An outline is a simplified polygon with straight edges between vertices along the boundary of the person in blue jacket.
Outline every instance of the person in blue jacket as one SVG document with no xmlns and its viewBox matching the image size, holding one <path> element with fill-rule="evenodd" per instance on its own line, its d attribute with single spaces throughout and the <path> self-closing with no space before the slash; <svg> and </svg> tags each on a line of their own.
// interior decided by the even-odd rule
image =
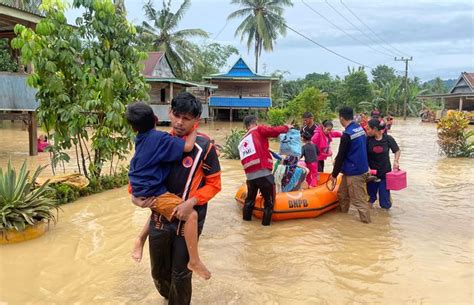
<svg viewBox="0 0 474 305">
<path fill-rule="evenodd" d="M 358 210 L 361 222 L 370 223 L 370 209 L 367 200 L 366 182 L 369 176 L 367 152 L 367 140 L 365 131 L 361 126 L 353 121 L 354 112 L 352 108 L 348 107 L 342 107 L 339 111 L 339 119 L 341 124 L 345 129 L 341 138 L 339 149 L 331 176 L 331 180 L 335 184 L 338 173 L 343 172 L 342 181 L 339 187 L 338 192 L 339 205 L 342 212 L 348 212 L 350 205 L 352 205 Z"/>
</svg>

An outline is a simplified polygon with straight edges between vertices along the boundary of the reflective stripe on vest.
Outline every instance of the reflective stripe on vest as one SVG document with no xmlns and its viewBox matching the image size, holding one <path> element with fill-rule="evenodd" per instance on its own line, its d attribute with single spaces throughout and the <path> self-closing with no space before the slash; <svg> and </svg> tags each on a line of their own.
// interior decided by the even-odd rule
<svg viewBox="0 0 474 305">
<path fill-rule="evenodd" d="M 366 134 L 363 128 L 361 127 L 354 129 L 355 134 L 350 135 L 351 140 L 353 140 L 361 136 L 365 136 Z"/>
<path fill-rule="evenodd" d="M 245 169 L 249 167 L 254 165 L 259 164 L 261 163 L 260 159 L 255 159 L 251 161 L 248 161 L 250 162 L 244 164 L 243 167 Z"/>
</svg>

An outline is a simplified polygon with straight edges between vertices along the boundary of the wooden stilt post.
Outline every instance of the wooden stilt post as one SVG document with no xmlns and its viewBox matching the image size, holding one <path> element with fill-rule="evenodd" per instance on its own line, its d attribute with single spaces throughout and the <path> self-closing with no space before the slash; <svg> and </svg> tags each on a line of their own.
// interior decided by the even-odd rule
<svg viewBox="0 0 474 305">
<path fill-rule="evenodd" d="M 30 156 L 34 156 L 38 154 L 37 145 L 37 125 L 36 118 L 34 112 L 28 112 L 28 124 L 29 144 L 29 154 Z"/>
<path fill-rule="evenodd" d="M 233 117 L 232 106 L 230 109 L 230 122 L 234 121 L 233 120 Z"/>
<path fill-rule="evenodd" d="M 174 97 L 174 84 L 172 83 L 170 83 L 170 104 L 171 102 Z"/>
<path fill-rule="evenodd" d="M 459 111 L 462 111 L 463 107 L 463 99 L 464 98 L 460 97 L 459 104 Z"/>
</svg>

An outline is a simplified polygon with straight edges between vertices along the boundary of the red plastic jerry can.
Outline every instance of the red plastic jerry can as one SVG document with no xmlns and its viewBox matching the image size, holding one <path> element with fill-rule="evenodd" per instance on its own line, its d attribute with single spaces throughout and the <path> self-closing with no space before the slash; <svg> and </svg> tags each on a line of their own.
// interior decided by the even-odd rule
<svg viewBox="0 0 474 305">
<path fill-rule="evenodd" d="M 396 191 L 404 189 L 407 187 L 407 176 L 406 171 L 400 170 L 394 170 L 386 174 L 386 186 L 387 190 L 392 190 Z"/>
</svg>

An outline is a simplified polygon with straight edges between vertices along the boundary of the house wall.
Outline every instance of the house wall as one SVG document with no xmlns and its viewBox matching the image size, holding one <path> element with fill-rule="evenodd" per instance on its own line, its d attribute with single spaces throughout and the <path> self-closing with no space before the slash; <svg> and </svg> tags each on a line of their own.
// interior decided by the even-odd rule
<svg viewBox="0 0 474 305">
<path fill-rule="evenodd" d="M 153 76 L 164 78 L 175 78 L 175 76 L 172 71 L 170 66 L 164 56 L 163 55 L 155 67 L 152 73 L 152 77 Z"/>
<path fill-rule="evenodd" d="M 149 93 L 150 97 L 150 104 L 168 104 L 170 103 L 172 99 L 170 95 L 170 83 L 150 82 L 149 81 L 150 89 Z M 173 84 L 173 92 L 175 97 L 179 92 L 184 92 L 186 88 L 182 86 L 177 84 Z M 165 91 L 165 99 L 163 102 L 161 99 L 161 90 L 164 89 Z"/>
<path fill-rule="evenodd" d="M 452 97 L 450 98 L 445 98 L 444 102 L 445 108 L 445 109 L 450 110 L 459 110 L 460 101 L 460 97 Z M 462 110 L 465 111 L 474 111 L 474 100 L 470 98 L 463 97 Z"/>
<path fill-rule="evenodd" d="M 214 92 L 213 96 L 217 96 L 238 97 L 240 96 L 245 97 L 269 97 L 270 91 L 270 81 L 223 81 L 213 80 L 212 83 L 218 85 L 218 89 Z"/>
</svg>

